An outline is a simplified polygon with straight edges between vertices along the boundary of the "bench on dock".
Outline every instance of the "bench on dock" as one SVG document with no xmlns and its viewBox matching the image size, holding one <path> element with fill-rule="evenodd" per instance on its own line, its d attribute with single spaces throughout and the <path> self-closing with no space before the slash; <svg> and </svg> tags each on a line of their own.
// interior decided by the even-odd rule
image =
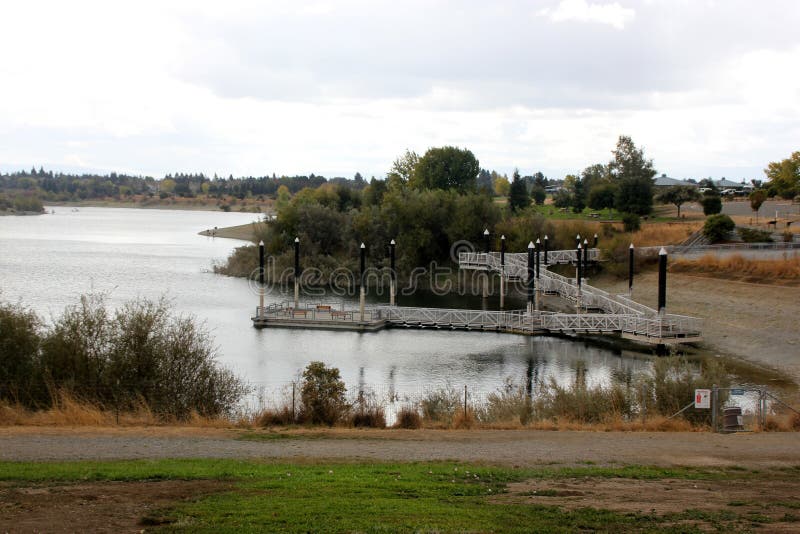
<svg viewBox="0 0 800 534">
<path fill-rule="evenodd" d="M 293 317 L 297 317 L 301 316 L 305 318 L 306 316 L 307 318 L 308 310 L 307 310 L 290 309 L 289 311 L 292 316 Z"/>
<path fill-rule="evenodd" d="M 331 317 L 333 318 L 348 319 L 352 320 L 353 316 L 353 312 L 349 311 L 340 311 L 332 310 L 331 313 Z"/>
<path fill-rule="evenodd" d="M 329 305 L 317 305 L 316 307 L 316 311 L 319 312 L 331 312 L 333 308 Z"/>
</svg>

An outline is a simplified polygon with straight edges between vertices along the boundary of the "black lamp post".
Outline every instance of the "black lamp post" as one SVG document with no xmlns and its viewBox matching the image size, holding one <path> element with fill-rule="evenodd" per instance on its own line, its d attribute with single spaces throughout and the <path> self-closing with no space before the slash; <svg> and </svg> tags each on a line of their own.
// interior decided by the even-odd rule
<svg viewBox="0 0 800 534">
<path fill-rule="evenodd" d="M 501 240 L 500 261 L 501 265 L 500 280 L 500 308 L 503 309 L 504 307 L 505 281 L 505 263 L 506 241 L 505 236 L 501 234 Z"/>
<path fill-rule="evenodd" d="M 299 289 L 300 267 L 300 242 L 299 237 L 296 237 L 294 241 L 294 250 L 295 254 L 294 269 L 294 308 L 296 309 L 299 304 Z"/>
<path fill-rule="evenodd" d="M 548 237 L 546 234 L 544 237 L 544 263 L 546 267 L 548 264 Z"/>
<path fill-rule="evenodd" d="M 265 275 L 265 249 L 263 240 L 259 242 L 259 308 L 257 316 L 261 316 L 263 312 L 264 304 L 264 297 Z"/>
<path fill-rule="evenodd" d="M 658 313 L 663 316 L 665 312 L 666 302 L 666 289 L 667 267 L 667 251 L 662 247 L 659 253 L 659 266 L 658 289 Z"/>
<path fill-rule="evenodd" d="M 632 292 L 634 275 L 634 259 L 635 251 L 633 243 L 631 243 L 629 249 L 629 275 L 628 279 L 629 283 L 629 297 L 632 296 Z"/>
<path fill-rule="evenodd" d="M 395 295 L 396 291 L 395 287 L 396 283 L 396 243 L 393 238 L 390 243 L 390 305 L 393 306 L 395 305 Z"/>
<path fill-rule="evenodd" d="M 528 313 L 533 312 L 534 288 L 534 268 L 533 266 L 534 246 L 533 242 L 529 242 L 528 248 L 527 269 L 528 295 Z"/>
<path fill-rule="evenodd" d="M 360 319 L 363 323 L 365 312 L 365 270 L 366 248 L 365 244 L 362 242 L 360 246 L 360 300 L 360 304 L 359 308 L 360 312 Z"/>
</svg>

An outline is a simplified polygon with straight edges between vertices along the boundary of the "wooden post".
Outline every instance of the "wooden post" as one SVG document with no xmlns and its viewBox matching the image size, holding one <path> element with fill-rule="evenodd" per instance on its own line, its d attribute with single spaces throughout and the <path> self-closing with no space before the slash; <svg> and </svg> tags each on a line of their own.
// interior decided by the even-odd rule
<svg viewBox="0 0 800 534">
<path fill-rule="evenodd" d="M 464 388 L 464 422 L 466 425 L 467 419 L 467 385 L 465 385 Z"/>
</svg>

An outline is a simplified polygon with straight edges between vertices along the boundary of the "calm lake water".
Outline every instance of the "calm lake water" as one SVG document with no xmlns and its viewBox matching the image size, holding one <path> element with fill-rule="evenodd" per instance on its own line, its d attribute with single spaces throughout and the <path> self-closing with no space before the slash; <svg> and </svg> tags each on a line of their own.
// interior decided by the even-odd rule
<svg viewBox="0 0 800 534">
<path fill-rule="evenodd" d="M 294 379 L 309 361 L 320 360 L 339 368 L 349 390 L 363 384 L 380 392 L 415 395 L 446 385 L 485 392 L 500 388 L 508 377 L 521 385 L 527 381 L 553 378 L 560 383 L 571 383 L 578 375 L 592 385 L 622 379 L 651 366 L 649 356 L 628 352 L 618 352 L 564 339 L 471 332 L 392 330 L 370 333 L 253 329 L 250 319 L 258 300 L 246 281 L 210 273 L 213 262 L 222 261 L 241 242 L 198 236 L 199 230 L 250 223 L 258 219 L 258 214 L 107 208 L 80 208 L 54 207 L 55 214 L 24 217 L 0 217 L 0 299 L 19 301 L 48 318 L 59 315 L 66 305 L 75 304 L 82 293 L 107 292 L 112 308 L 135 297 L 168 297 L 177 311 L 194 315 L 205 321 L 219 348 L 219 360 L 248 381 L 274 392 Z M 412 300 L 432 306 L 473 305 L 469 302 L 418 295 Z M 284 295 L 272 293 L 266 302 L 286 300 Z"/>
</svg>

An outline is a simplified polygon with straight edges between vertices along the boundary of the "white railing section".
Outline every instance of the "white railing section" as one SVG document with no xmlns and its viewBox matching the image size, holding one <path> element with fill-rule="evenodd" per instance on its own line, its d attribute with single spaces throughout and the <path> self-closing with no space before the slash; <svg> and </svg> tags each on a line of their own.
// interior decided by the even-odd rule
<svg viewBox="0 0 800 534">
<path fill-rule="evenodd" d="M 589 285 L 582 280 L 580 294 L 580 306 L 585 309 L 600 309 L 607 313 L 624 314 L 655 314 L 656 311 L 640 304 L 631 305 L 604 291 Z M 560 297 L 575 303 L 579 300 L 578 288 L 575 278 L 568 278 L 550 271 L 545 268 L 540 268 L 539 289 L 548 293 L 557 293 Z M 499 253 L 462 253 L 459 257 L 459 264 L 465 268 L 478 268 L 501 272 L 501 267 Z M 503 273 L 506 278 L 518 278 L 523 281 L 528 279 L 527 254 L 513 253 L 505 255 L 506 264 Z M 599 257 L 599 249 L 589 249 L 589 259 Z M 571 254 L 575 259 L 575 251 L 553 251 L 552 254 Z"/>
</svg>

